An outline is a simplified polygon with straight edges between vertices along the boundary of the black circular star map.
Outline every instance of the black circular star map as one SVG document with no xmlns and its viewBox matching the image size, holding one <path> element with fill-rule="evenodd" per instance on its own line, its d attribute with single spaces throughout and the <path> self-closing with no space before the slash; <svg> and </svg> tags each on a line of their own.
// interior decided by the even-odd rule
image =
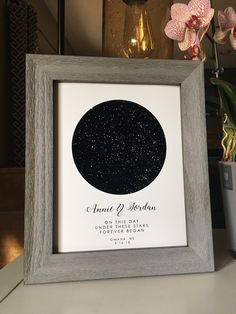
<svg viewBox="0 0 236 314">
<path fill-rule="evenodd" d="M 150 184 L 159 174 L 164 164 L 166 153 L 166 142 L 164 133 L 160 124 L 153 114 L 142 106 L 134 102 L 123 100 L 111 100 L 97 105 L 88 111 L 81 119 L 78 123 L 73 134 L 72 145 L 72 152 L 74 161 L 78 170 L 85 180 L 94 187 L 101 191 L 113 194 L 129 194 L 141 190 Z"/>
</svg>

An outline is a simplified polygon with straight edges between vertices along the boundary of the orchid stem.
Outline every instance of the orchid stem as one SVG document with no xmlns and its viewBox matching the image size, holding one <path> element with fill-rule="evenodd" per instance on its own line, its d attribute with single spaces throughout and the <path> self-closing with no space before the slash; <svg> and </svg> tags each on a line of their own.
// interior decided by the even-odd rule
<svg viewBox="0 0 236 314">
<path fill-rule="evenodd" d="M 219 59 L 219 55 L 217 43 L 214 41 L 212 41 L 213 54 L 215 59 L 215 68 L 214 73 L 217 79 L 218 77 L 219 79 L 219 77 L 221 73 L 221 69 Z M 211 21 L 211 24 L 212 34 L 214 34 L 216 30 L 215 22 L 214 18 L 214 16 Z M 213 7 L 213 1 L 211 0 L 211 7 Z"/>
<path fill-rule="evenodd" d="M 212 44 L 212 50 L 215 61 L 215 66 L 214 73 L 216 78 L 219 78 L 220 76 L 223 72 L 223 67 L 220 66 L 219 55 L 218 46 L 217 44 L 213 39 Z M 224 127 L 224 118 L 223 105 L 223 101 L 221 95 L 221 93 L 219 87 L 218 88 L 218 93 L 220 101 L 220 114 L 221 120 L 223 127 L 223 134 L 226 133 Z M 216 28 L 214 16 L 211 21 L 212 37 L 212 39 L 214 35 L 216 30 Z M 227 154 L 225 145 L 224 144 L 224 139 L 222 140 L 223 154 L 222 159 L 223 161 L 225 157 L 226 159 L 226 154 Z M 213 9 L 213 0 L 210 0 L 211 6 Z"/>
<path fill-rule="evenodd" d="M 211 36 L 207 33 L 205 34 L 207 38 L 211 43 L 212 45 L 214 43 L 213 38 L 212 40 Z"/>
</svg>

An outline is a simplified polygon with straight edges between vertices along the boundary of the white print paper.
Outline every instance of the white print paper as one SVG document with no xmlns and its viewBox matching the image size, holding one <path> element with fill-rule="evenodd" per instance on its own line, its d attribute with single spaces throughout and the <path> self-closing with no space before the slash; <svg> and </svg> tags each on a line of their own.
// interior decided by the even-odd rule
<svg viewBox="0 0 236 314">
<path fill-rule="evenodd" d="M 66 252 L 125 249 L 138 248 L 187 246 L 183 172 L 182 140 L 181 127 L 180 87 L 176 86 L 116 84 L 66 83 L 58 83 L 58 206 L 58 252 Z M 167 149 L 165 163 L 157 178 L 149 185 L 141 190 L 131 194 L 119 195 L 102 192 L 91 185 L 81 176 L 75 165 L 72 154 L 72 139 L 75 128 L 80 120 L 88 110 L 103 102 L 117 99 L 121 99 L 134 102 L 148 109 L 158 120 L 165 134 Z"/>
</svg>

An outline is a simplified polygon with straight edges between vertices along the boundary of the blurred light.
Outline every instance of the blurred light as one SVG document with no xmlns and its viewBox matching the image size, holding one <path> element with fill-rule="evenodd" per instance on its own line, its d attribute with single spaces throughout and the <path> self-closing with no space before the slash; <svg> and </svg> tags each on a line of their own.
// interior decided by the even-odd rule
<svg viewBox="0 0 236 314">
<path fill-rule="evenodd" d="M 131 58 L 147 58 L 151 56 L 155 49 L 154 41 L 153 36 L 151 25 L 147 10 L 146 9 L 145 2 L 148 0 L 123 0 L 127 4 L 126 6 L 125 21 L 123 37 L 123 51 L 126 57 Z"/>
</svg>

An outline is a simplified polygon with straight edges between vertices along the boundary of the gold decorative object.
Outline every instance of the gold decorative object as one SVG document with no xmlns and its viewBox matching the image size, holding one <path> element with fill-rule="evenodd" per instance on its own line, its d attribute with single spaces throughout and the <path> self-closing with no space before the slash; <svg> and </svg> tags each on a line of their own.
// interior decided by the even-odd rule
<svg viewBox="0 0 236 314">
<path fill-rule="evenodd" d="M 159 58 L 165 59 L 172 58 L 173 52 L 173 42 L 164 35 L 164 27 L 169 19 L 170 11 L 170 7 L 173 1 L 167 0 L 158 1 L 156 0 L 104 0 L 104 17 L 103 40 L 103 55 L 110 57 L 148 58 Z"/>
</svg>

